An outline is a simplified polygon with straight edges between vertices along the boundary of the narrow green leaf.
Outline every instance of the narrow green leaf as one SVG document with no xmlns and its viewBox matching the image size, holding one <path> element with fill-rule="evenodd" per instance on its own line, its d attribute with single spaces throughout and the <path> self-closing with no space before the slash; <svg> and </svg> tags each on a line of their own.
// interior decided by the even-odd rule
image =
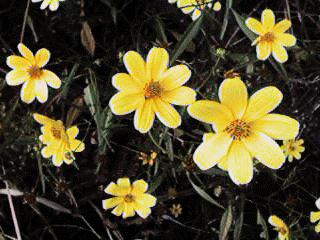
<svg viewBox="0 0 320 240">
<path fill-rule="evenodd" d="M 234 230 L 234 235 L 233 239 L 236 240 L 240 240 L 243 223 L 244 214 L 245 196 L 243 193 L 240 196 L 241 201 L 240 203 L 239 212 L 239 216 L 236 220 Z"/>
<path fill-rule="evenodd" d="M 226 240 L 228 235 L 228 233 L 232 224 L 233 217 L 232 212 L 231 204 L 229 204 L 228 208 L 227 208 L 222 217 L 220 223 L 219 240 Z"/>
<path fill-rule="evenodd" d="M 240 28 L 247 37 L 252 41 L 257 37 L 254 33 L 249 30 L 245 24 L 245 22 L 246 18 L 239 15 L 235 10 L 231 8 L 231 10 L 233 14 L 235 17 L 236 21 L 238 24 Z"/>
<path fill-rule="evenodd" d="M 189 44 L 195 37 L 198 33 L 201 28 L 202 23 L 203 19 L 203 13 L 198 20 L 193 22 L 186 30 L 185 32 L 178 43 L 176 45 L 173 51 L 173 53 L 172 57 L 170 61 L 170 65 L 179 57 L 188 46 Z"/>
<path fill-rule="evenodd" d="M 262 231 L 260 235 L 260 237 L 264 239 L 269 240 L 268 228 L 265 220 L 258 209 L 257 210 L 257 224 L 261 225 L 262 227 Z"/>
<path fill-rule="evenodd" d="M 225 32 L 226 31 L 229 20 L 229 16 L 230 8 L 232 8 L 233 0 L 227 0 L 226 4 L 226 8 L 223 22 L 221 29 L 220 38 L 220 40 L 222 40 L 224 36 Z"/>
</svg>

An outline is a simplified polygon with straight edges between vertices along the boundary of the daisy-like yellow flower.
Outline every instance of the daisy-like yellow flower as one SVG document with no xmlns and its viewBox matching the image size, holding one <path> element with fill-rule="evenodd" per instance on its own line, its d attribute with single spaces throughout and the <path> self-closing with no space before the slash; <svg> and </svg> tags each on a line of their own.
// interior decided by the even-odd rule
<svg viewBox="0 0 320 240">
<path fill-rule="evenodd" d="M 279 240 L 289 240 L 290 232 L 289 228 L 284 221 L 277 216 L 275 215 L 273 215 L 269 217 L 268 221 L 273 227 L 274 225 L 274 229 L 279 232 L 278 237 Z"/>
<path fill-rule="evenodd" d="M 180 214 L 181 216 L 182 212 L 182 209 L 181 204 L 173 204 L 171 208 L 170 209 L 171 214 L 176 218 L 178 218 Z"/>
<path fill-rule="evenodd" d="M 40 7 L 41 10 L 43 10 L 47 8 L 48 6 L 51 11 L 56 11 L 59 7 L 59 2 L 62 2 L 66 0 L 33 0 L 31 1 L 35 3 L 38 2 L 42 2 L 41 6 Z"/>
<path fill-rule="evenodd" d="M 304 142 L 304 140 L 302 139 L 290 139 L 288 140 L 283 141 L 283 146 L 281 146 L 281 148 L 284 152 L 289 162 L 292 162 L 294 158 L 295 159 L 299 160 L 301 157 L 301 153 L 305 151 L 305 147 L 303 146 Z"/>
<path fill-rule="evenodd" d="M 279 105 L 283 97 L 281 91 L 275 87 L 271 86 L 266 87 L 258 91 L 248 99 L 248 95 L 246 86 L 238 76 L 232 78 L 228 78 L 220 85 L 219 92 L 220 103 L 215 101 L 207 100 L 203 100 L 197 101 L 188 107 L 189 114 L 194 118 L 200 121 L 211 124 L 216 133 L 204 134 L 203 141 L 196 150 L 192 158 L 201 170 L 206 170 L 216 165 L 228 171 L 233 182 L 237 184 L 246 184 L 250 182 L 253 176 L 253 158 L 255 158 L 268 167 L 274 169 L 280 168 L 285 161 L 285 155 L 278 144 L 272 139 L 282 140 L 295 138 L 299 130 L 299 123 L 295 120 L 284 115 L 270 113 Z"/>
<path fill-rule="evenodd" d="M 177 128 L 181 123 L 181 118 L 179 114 L 171 104 L 185 106 L 194 102 L 196 94 L 194 90 L 188 87 L 181 86 L 188 81 L 192 73 L 186 65 L 178 65 L 168 69 L 169 55 L 165 49 L 153 47 L 149 52 L 146 63 L 143 59 L 136 51 L 128 51 L 124 56 L 123 61 L 129 74 L 125 73 L 119 73 L 113 76 L 112 81 L 113 86 L 120 91 L 112 97 L 109 103 L 112 112 L 117 115 L 124 115 L 135 111 L 134 120 L 134 128 L 143 133 L 148 132 L 152 126 L 156 115 L 161 122 L 168 127 L 173 128 Z"/>
<path fill-rule="evenodd" d="M 153 166 L 157 158 L 157 152 L 151 151 L 150 155 L 147 154 L 142 152 L 138 155 L 140 155 L 139 158 L 141 161 L 142 159 L 142 163 L 143 165 L 150 164 L 148 165 Z"/>
<path fill-rule="evenodd" d="M 50 58 L 50 52 L 45 48 L 38 50 L 34 57 L 33 53 L 23 44 L 18 44 L 18 49 L 22 56 L 22 57 L 14 55 L 7 57 L 7 65 L 13 69 L 6 76 L 6 80 L 7 84 L 11 86 L 15 86 L 23 84 L 21 91 L 21 100 L 26 103 L 30 103 L 34 101 L 35 98 L 42 103 L 46 102 L 48 98 L 48 89 L 47 84 L 51 87 L 56 89 L 60 88 L 61 84 L 61 80 L 52 72 L 48 70 L 42 69 L 48 62 Z"/>
<path fill-rule="evenodd" d="M 265 60 L 272 54 L 276 61 L 283 63 L 288 60 L 288 55 L 286 49 L 283 47 L 290 47 L 296 45 L 296 39 L 292 34 L 285 33 L 291 26 L 291 21 L 287 19 L 283 20 L 276 24 L 275 23 L 275 16 L 272 10 L 268 9 L 262 11 L 261 22 L 253 18 L 248 18 L 245 23 L 248 28 L 253 32 L 259 36 L 254 41 L 251 45 L 257 45 L 256 49 L 257 55 L 258 60 Z"/>
<path fill-rule="evenodd" d="M 312 211 L 310 214 L 310 220 L 313 224 L 314 223 L 318 222 L 316 226 L 315 227 L 315 231 L 318 233 L 320 233 L 320 197 L 315 203 L 317 208 L 318 208 L 319 211 L 315 212 Z"/>
<path fill-rule="evenodd" d="M 67 129 L 65 127 L 62 121 L 58 120 L 54 120 L 42 115 L 35 113 L 33 116 L 35 120 L 39 123 L 43 125 L 41 128 L 42 135 L 39 138 L 42 143 L 46 145 L 42 150 L 41 153 L 44 158 L 48 158 L 52 157 L 52 161 L 54 165 L 58 167 L 62 165 L 63 161 L 67 164 L 71 164 L 75 158 L 74 157 L 73 152 L 82 152 L 85 147 L 84 143 L 76 138 L 79 132 L 78 126 L 73 126 Z"/>
<path fill-rule="evenodd" d="M 112 182 L 105 188 L 105 192 L 115 197 L 103 200 L 103 209 L 109 209 L 114 208 L 112 212 L 114 215 L 118 216 L 122 215 L 123 218 L 133 217 L 136 213 L 141 217 L 145 219 L 150 215 L 151 211 L 151 207 L 155 206 L 156 202 L 156 198 L 153 196 L 147 193 L 148 185 L 144 180 L 136 180 L 131 185 L 129 178 L 119 178 L 116 183 Z"/>
<path fill-rule="evenodd" d="M 221 9 L 221 4 L 219 1 L 215 2 L 212 6 L 213 1 L 211 0 L 178 0 L 177 2 L 177 6 L 181 9 L 184 14 L 191 14 L 192 12 L 192 20 L 194 21 L 198 19 L 201 15 L 202 12 L 205 8 L 210 9 L 212 8 L 215 11 L 220 11 Z"/>
</svg>

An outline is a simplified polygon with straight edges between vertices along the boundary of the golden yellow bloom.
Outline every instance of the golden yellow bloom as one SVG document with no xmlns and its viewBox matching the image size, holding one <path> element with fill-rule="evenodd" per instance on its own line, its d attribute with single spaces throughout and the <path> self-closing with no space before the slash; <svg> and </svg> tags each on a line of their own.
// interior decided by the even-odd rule
<svg viewBox="0 0 320 240">
<path fill-rule="evenodd" d="M 300 159 L 301 157 L 301 153 L 304 152 L 305 149 L 303 145 L 304 141 L 303 139 L 291 139 L 283 141 L 283 145 L 281 148 L 284 152 L 290 163 L 291 162 L 292 162 L 294 158 L 296 159 Z"/>
<path fill-rule="evenodd" d="M 41 153 L 44 158 L 48 158 L 52 157 L 52 161 L 54 165 L 58 167 L 62 165 L 63 161 L 67 164 L 71 164 L 75 158 L 74 157 L 73 152 L 81 152 L 84 150 L 85 146 L 83 142 L 79 140 L 75 139 L 79 132 L 78 126 L 72 126 L 66 130 L 64 125 L 62 121 L 58 120 L 54 120 L 42 115 L 35 113 L 34 118 L 37 122 L 43 125 L 41 128 L 42 135 L 39 137 L 41 142 L 46 145 L 42 150 Z"/>
<path fill-rule="evenodd" d="M 266 87 L 258 91 L 248 99 L 247 89 L 240 77 L 235 77 L 224 80 L 219 89 L 219 98 L 221 103 L 209 100 L 203 100 L 197 101 L 188 107 L 188 111 L 191 116 L 200 121 L 211 124 L 216 133 L 211 133 L 203 135 L 203 141 L 193 154 L 193 159 L 200 169 L 206 170 L 216 165 L 228 171 L 233 182 L 237 184 L 245 184 L 250 182 L 253 176 L 253 162 L 252 158 L 255 158 L 268 167 L 274 169 L 280 168 L 285 161 L 285 157 L 283 152 L 278 144 L 272 139 L 282 140 L 295 138 L 299 130 L 299 123 L 295 120 L 284 115 L 276 114 L 269 114 L 281 103 L 283 95 L 278 88 L 272 86 Z"/>
<path fill-rule="evenodd" d="M 196 94 L 194 90 L 188 87 L 181 86 L 188 81 L 192 73 L 186 65 L 178 65 L 168 69 L 169 57 L 168 53 L 164 48 L 153 48 L 149 51 L 146 63 L 143 59 L 137 52 L 131 51 L 127 52 L 123 59 L 124 63 L 129 74 L 123 73 L 119 73 L 113 76 L 112 81 L 113 86 L 120 91 L 110 99 L 109 105 L 113 113 L 119 115 L 124 115 L 135 111 L 134 122 L 134 128 L 143 133 L 148 132 L 152 126 L 156 115 L 161 122 L 168 127 L 173 128 L 177 128 L 181 123 L 181 118 L 179 114 L 171 104 L 185 106 L 194 102 Z"/>
<path fill-rule="evenodd" d="M 49 6 L 49 9 L 52 11 L 56 11 L 59 7 L 59 2 L 66 1 L 64 0 L 32 0 L 32 2 L 42 2 L 41 6 L 40 7 L 41 10 L 43 10 Z"/>
<path fill-rule="evenodd" d="M 21 43 L 17 45 L 20 53 L 21 53 L 22 57 L 14 55 L 7 57 L 7 65 L 13 69 L 6 76 L 6 80 L 7 84 L 11 86 L 15 86 L 23 84 L 21 91 L 21 100 L 26 103 L 31 103 L 36 97 L 39 102 L 43 103 L 47 101 L 48 95 L 48 89 L 47 84 L 51 87 L 56 89 L 60 88 L 61 84 L 61 80 L 52 72 L 44 69 L 41 69 L 48 63 L 50 56 L 50 52 L 45 48 L 38 50 L 35 56 L 33 54 L 26 46 Z"/>
<path fill-rule="evenodd" d="M 156 202 L 156 198 L 146 192 L 148 188 L 148 184 L 143 180 L 136 180 L 131 184 L 129 178 L 121 178 L 117 180 L 117 183 L 112 182 L 106 187 L 105 192 L 115 197 L 103 200 L 103 209 L 109 209 L 114 208 L 112 212 L 114 215 L 118 216 L 122 215 L 123 218 L 126 218 L 134 216 L 136 212 L 141 218 L 146 218 L 150 215 L 151 211 L 151 207 L 155 206 Z"/>
<path fill-rule="evenodd" d="M 176 218 L 178 218 L 178 216 L 182 214 L 182 209 L 181 204 L 173 204 L 171 208 L 170 209 L 171 214 Z"/>
<path fill-rule="evenodd" d="M 261 18 L 261 22 L 253 18 L 248 18 L 245 23 L 250 30 L 260 36 L 255 39 L 252 45 L 257 45 L 256 50 L 257 54 L 257 58 L 261 60 L 266 60 L 270 56 L 271 52 L 273 56 L 278 62 L 283 63 L 288 60 L 288 55 L 286 49 L 283 47 L 290 47 L 296 45 L 296 39 L 292 34 L 285 33 L 291 26 L 291 21 L 287 19 L 283 20 L 276 24 L 275 23 L 275 16 L 272 10 L 268 9 L 263 11 Z"/>
<path fill-rule="evenodd" d="M 192 20 L 194 21 L 200 17 L 202 12 L 205 8 L 210 9 L 212 8 L 215 11 L 220 11 L 221 9 L 221 4 L 219 1 L 215 2 L 213 6 L 212 5 L 213 1 L 211 0 L 178 0 L 177 2 L 177 6 L 181 9 L 183 13 L 188 14 L 192 13 Z"/>
<path fill-rule="evenodd" d="M 271 225 L 275 227 L 274 229 L 279 232 L 278 237 L 281 240 L 289 240 L 290 232 L 290 231 L 287 225 L 278 217 L 275 215 L 273 215 L 269 217 L 268 221 Z"/>
<path fill-rule="evenodd" d="M 157 158 L 157 153 L 153 151 L 151 151 L 150 155 L 147 154 L 142 152 L 138 155 L 140 155 L 139 158 L 139 159 L 143 161 L 142 163 L 143 165 L 150 164 L 148 165 L 153 166 Z"/>
<path fill-rule="evenodd" d="M 315 212 L 312 211 L 310 214 L 310 221 L 313 223 L 318 222 L 316 226 L 315 227 L 315 231 L 318 233 L 320 233 L 320 197 L 315 203 L 317 208 L 318 208 L 319 211 Z"/>
</svg>

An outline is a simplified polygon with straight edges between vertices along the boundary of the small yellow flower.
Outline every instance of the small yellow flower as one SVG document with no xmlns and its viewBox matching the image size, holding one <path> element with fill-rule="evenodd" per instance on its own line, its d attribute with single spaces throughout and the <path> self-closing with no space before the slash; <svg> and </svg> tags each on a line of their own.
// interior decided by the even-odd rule
<svg viewBox="0 0 320 240">
<path fill-rule="evenodd" d="M 192 20 L 194 21 L 198 19 L 201 15 L 202 12 L 205 8 L 210 9 L 212 8 L 215 11 L 220 11 L 221 9 L 221 4 L 219 1 L 215 2 L 213 6 L 212 5 L 213 1 L 211 0 L 178 0 L 177 2 L 177 6 L 181 9 L 184 14 L 188 14 L 192 13 Z"/>
<path fill-rule="evenodd" d="M 313 223 L 317 223 L 315 222 L 319 221 L 315 227 L 315 231 L 318 233 L 320 233 L 320 220 L 319 222 L 320 218 L 320 197 L 315 203 L 317 208 L 318 208 L 319 211 L 315 212 L 312 211 L 310 214 L 310 221 Z"/>
<path fill-rule="evenodd" d="M 46 102 L 48 97 L 48 89 L 47 84 L 51 87 L 56 89 L 60 88 L 61 84 L 61 80 L 52 72 L 44 69 L 41 69 L 48 63 L 50 56 L 50 52 L 45 48 L 38 50 L 35 56 L 33 54 L 26 46 L 21 43 L 17 45 L 20 53 L 21 53 L 22 57 L 14 55 L 7 57 L 7 65 L 13 69 L 6 76 L 6 80 L 7 84 L 11 86 L 15 86 L 23 84 L 21 91 L 21 100 L 26 103 L 30 103 L 34 101 L 35 98 L 42 103 Z"/>
<path fill-rule="evenodd" d="M 279 232 L 278 237 L 281 240 L 289 240 L 290 231 L 288 227 L 285 222 L 275 215 L 273 215 L 269 217 L 268 221 L 273 227 L 274 225 L 274 229 Z"/>
<path fill-rule="evenodd" d="M 153 166 L 157 158 L 157 153 L 153 151 L 151 151 L 150 155 L 147 154 L 142 152 L 138 155 L 140 155 L 139 158 L 139 159 L 143 161 L 142 163 L 143 165 L 150 164 L 148 165 Z"/>
<path fill-rule="evenodd" d="M 290 163 L 291 162 L 292 162 L 294 158 L 296 159 L 300 159 L 301 157 L 301 153 L 304 152 L 305 149 L 303 145 L 304 141 L 303 139 L 291 139 L 283 141 L 283 145 L 281 148 L 284 152 Z"/>
<path fill-rule="evenodd" d="M 296 39 L 292 34 L 285 33 L 291 26 L 291 21 L 287 19 L 283 20 L 276 24 L 275 23 L 275 16 L 272 10 L 267 9 L 262 12 L 261 22 L 253 18 L 248 18 L 245 23 L 250 30 L 260 36 L 255 39 L 252 45 L 257 45 L 256 49 L 257 55 L 258 60 L 266 60 L 270 56 L 271 52 L 273 56 L 278 62 L 283 63 L 288 60 L 288 55 L 286 49 L 283 47 L 290 47 L 296 45 Z"/>
<path fill-rule="evenodd" d="M 148 184 L 143 180 L 136 180 L 131 184 L 129 178 L 121 178 L 117 180 L 117 183 L 112 182 L 105 188 L 105 192 L 115 197 L 103 200 L 103 209 L 109 209 L 114 208 L 112 212 L 114 215 L 118 216 L 122 215 L 123 218 L 131 217 L 135 215 L 135 212 L 141 217 L 145 219 L 150 215 L 151 211 L 151 207 L 155 206 L 156 202 L 156 198 L 146 192 L 148 188 Z"/>
<path fill-rule="evenodd" d="M 181 204 L 173 204 L 171 208 L 170 209 L 171 214 L 176 218 L 178 218 L 178 216 L 182 214 L 182 209 Z"/>
<path fill-rule="evenodd" d="M 248 94 L 246 86 L 240 78 L 235 75 L 235 77 L 224 80 L 220 86 L 219 91 L 219 98 L 221 103 L 209 100 L 203 100 L 197 101 L 188 107 L 189 114 L 194 118 L 200 121 L 211 124 L 216 133 L 211 133 L 203 135 L 203 141 L 193 154 L 193 159 L 201 170 L 206 170 L 218 164 L 219 167 L 228 171 L 233 182 L 237 184 L 246 184 L 250 182 L 253 176 L 253 158 L 255 158 L 267 167 L 274 169 L 279 169 L 285 161 L 285 156 L 279 145 L 274 140 L 282 140 L 295 138 L 299 130 L 299 123 L 295 120 L 284 115 L 270 113 L 281 103 L 283 95 L 280 90 L 275 87 L 271 86 L 266 87 L 258 91 L 248 99 Z"/>
<path fill-rule="evenodd" d="M 52 161 L 54 165 L 58 167 L 62 165 L 63 161 L 67 164 L 71 164 L 75 158 L 74 157 L 73 152 L 81 152 L 84 150 L 85 146 L 83 142 L 79 140 L 75 139 L 79 132 L 78 126 L 72 126 L 66 130 L 64 125 L 62 121 L 58 120 L 54 120 L 42 115 L 35 113 L 33 116 L 35 120 L 39 123 L 43 125 L 41 128 L 42 135 L 39 138 L 42 143 L 46 145 L 42 150 L 41 153 L 44 158 L 48 158 L 52 157 Z"/>
<path fill-rule="evenodd" d="M 43 10 L 47 8 L 49 5 L 49 9 L 52 11 L 56 11 L 59 7 L 59 2 L 62 2 L 66 0 L 32 0 L 32 2 L 42 2 L 41 6 L 40 7 L 41 10 Z"/>
<path fill-rule="evenodd" d="M 123 59 L 124 63 L 129 74 L 125 73 L 119 73 L 113 76 L 112 81 L 113 86 L 120 91 L 112 97 L 109 103 L 112 112 L 117 115 L 124 115 L 135 111 L 134 120 L 134 128 L 143 133 L 148 132 L 152 126 L 156 115 L 161 122 L 168 127 L 173 128 L 177 128 L 181 123 L 181 118 L 179 114 L 171 104 L 185 106 L 194 102 L 196 94 L 194 90 L 188 87 L 181 86 L 188 81 L 192 73 L 186 65 L 178 65 L 168 69 L 169 55 L 165 49 L 153 47 L 149 52 L 146 63 L 138 53 L 134 51 L 130 51 L 126 53 Z"/>
</svg>

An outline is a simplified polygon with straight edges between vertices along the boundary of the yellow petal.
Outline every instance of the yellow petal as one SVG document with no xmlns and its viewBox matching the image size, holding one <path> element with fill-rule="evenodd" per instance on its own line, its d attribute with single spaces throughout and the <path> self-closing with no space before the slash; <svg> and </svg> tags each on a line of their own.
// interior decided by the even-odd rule
<svg viewBox="0 0 320 240">
<path fill-rule="evenodd" d="M 50 53 L 47 49 L 43 48 L 39 50 L 38 50 L 35 56 L 35 64 L 40 68 L 46 65 L 48 62 L 50 58 Z"/>
<path fill-rule="evenodd" d="M 275 24 L 275 16 L 272 10 L 268 9 L 266 9 L 262 12 L 261 21 L 262 23 L 264 28 L 266 29 L 266 32 L 271 31 L 273 28 Z"/>
<path fill-rule="evenodd" d="M 253 133 L 248 137 L 242 140 L 252 156 L 259 160 L 261 163 L 270 168 L 274 169 L 278 169 L 282 166 L 285 161 L 285 157 L 281 149 L 277 143 L 272 139 L 266 135 L 258 132 L 259 133 Z"/>
<path fill-rule="evenodd" d="M 153 107 L 153 99 L 146 99 L 144 103 L 145 104 L 143 104 L 137 108 L 134 117 L 134 123 L 135 129 L 142 133 L 144 133 L 148 132 L 151 128 L 153 124 L 155 116 L 155 113 Z"/>
<path fill-rule="evenodd" d="M 43 0 L 42 5 L 41 3 L 40 9 L 43 10 L 48 7 L 51 2 L 51 0 Z"/>
<path fill-rule="evenodd" d="M 111 182 L 105 189 L 105 192 L 111 195 L 116 196 L 123 196 L 129 193 L 130 193 L 130 183 L 128 178 L 127 178 L 118 179 L 117 184 L 113 183 L 115 182 Z"/>
<path fill-rule="evenodd" d="M 243 120 L 250 122 L 258 119 L 264 116 L 275 109 L 280 103 L 282 100 L 283 96 L 281 92 L 278 88 L 272 86 L 268 86 L 259 90 L 252 95 L 249 100 L 248 106 L 245 113 L 243 117 Z"/>
<path fill-rule="evenodd" d="M 16 69 L 17 70 L 13 70 L 6 74 L 6 78 L 5 78 L 8 85 L 12 86 L 16 86 L 21 84 L 30 79 L 30 75 L 25 71 L 24 70 L 20 70 Z"/>
<path fill-rule="evenodd" d="M 285 140 L 294 139 L 297 135 L 299 131 L 299 122 L 291 118 L 284 115 L 276 114 L 268 114 L 263 117 L 257 120 L 252 123 L 253 130 L 256 131 L 262 132 L 274 139 L 281 140 Z"/>
<path fill-rule="evenodd" d="M 136 93 L 144 91 L 143 90 L 144 85 L 141 84 L 141 82 L 139 82 L 133 79 L 129 74 L 123 73 L 118 73 L 112 77 L 112 85 L 117 89 L 120 91 L 124 91 L 132 93 Z"/>
<path fill-rule="evenodd" d="M 277 33 L 283 33 L 288 30 L 291 26 L 291 21 L 287 19 L 286 19 L 284 20 L 283 20 L 278 23 L 274 26 L 274 32 Z"/>
<path fill-rule="evenodd" d="M 173 90 L 164 92 L 161 97 L 161 99 L 167 102 L 172 104 L 184 106 L 194 103 L 196 99 L 196 92 L 192 89 L 188 87 L 183 86 Z"/>
<path fill-rule="evenodd" d="M 318 223 L 315 228 L 315 230 L 318 234 L 320 231 L 320 223 Z"/>
<path fill-rule="evenodd" d="M 272 54 L 276 61 L 280 62 L 278 63 L 283 63 L 287 61 L 288 59 L 288 55 L 286 50 L 283 46 L 278 43 L 276 43 L 272 45 Z"/>
<path fill-rule="evenodd" d="M 34 55 L 33 54 L 24 44 L 20 43 L 18 45 L 18 49 L 22 56 L 28 60 L 32 65 L 35 63 Z"/>
<path fill-rule="evenodd" d="M 293 35 L 285 33 L 281 33 L 277 35 L 277 42 L 283 46 L 288 47 L 294 46 L 296 43 L 296 39 Z"/>
<path fill-rule="evenodd" d="M 201 13 L 201 10 L 197 9 L 195 9 L 192 14 L 192 20 L 194 21 L 198 19 L 201 15 L 202 11 Z"/>
<path fill-rule="evenodd" d="M 85 145 L 82 141 L 75 139 L 73 140 L 68 141 L 70 142 L 70 144 L 71 150 L 77 152 L 81 152 L 85 149 Z"/>
<path fill-rule="evenodd" d="M 241 141 L 233 141 L 232 146 L 231 144 L 230 150 L 227 157 L 228 159 L 228 165 L 227 167 L 230 177 L 234 183 L 238 185 L 242 184 L 246 184 L 250 182 L 252 180 L 253 174 L 253 162 L 252 158 L 250 154 L 244 145 Z"/>
<path fill-rule="evenodd" d="M 234 118 L 239 119 L 242 117 L 245 111 L 247 106 L 248 96 L 247 89 L 245 85 L 239 77 L 235 77 L 237 78 L 233 78 L 225 79 L 221 84 L 219 90 L 219 96 L 221 103 L 229 108 L 232 112 L 234 116 Z"/>
<path fill-rule="evenodd" d="M 148 183 L 147 183 L 143 180 L 137 180 L 133 182 L 132 187 L 132 194 L 138 194 L 145 193 L 147 191 L 148 187 Z"/>
<path fill-rule="evenodd" d="M 268 220 L 268 221 L 272 226 L 281 228 L 283 227 L 287 228 L 286 224 L 277 216 L 275 215 L 273 215 L 269 217 Z"/>
<path fill-rule="evenodd" d="M 219 168 L 225 171 L 229 170 L 228 169 L 228 158 L 229 157 L 225 156 L 219 161 L 218 166 Z"/>
<path fill-rule="evenodd" d="M 79 132 L 79 128 L 77 126 L 73 126 L 69 128 L 68 128 L 66 132 L 68 136 L 69 139 L 73 139 L 76 138 Z"/>
<path fill-rule="evenodd" d="M 123 60 L 127 70 L 134 79 L 144 85 L 147 80 L 146 66 L 145 62 L 141 56 L 137 52 L 133 51 L 129 51 L 124 55 Z"/>
<path fill-rule="evenodd" d="M 168 103 L 161 100 L 162 99 L 156 98 L 154 100 L 154 109 L 157 116 L 160 121 L 165 125 L 170 128 L 177 128 L 181 123 L 181 118 L 179 114 L 175 109 L 175 108 Z"/>
<path fill-rule="evenodd" d="M 253 32 L 258 35 L 263 35 L 265 33 L 263 25 L 257 20 L 253 18 L 248 18 L 245 22 L 246 26 Z"/>
<path fill-rule="evenodd" d="M 206 170 L 214 166 L 227 154 L 232 141 L 232 140 L 227 134 L 223 133 L 218 133 L 215 137 L 211 138 L 211 139 L 200 144 L 200 145 L 196 150 L 193 156 L 194 161 L 201 170 Z"/>
<path fill-rule="evenodd" d="M 156 202 L 157 199 L 153 196 L 149 194 L 143 193 L 141 194 L 139 194 L 135 196 L 135 199 L 136 201 L 139 205 L 147 207 L 151 207 L 155 206 Z"/>
<path fill-rule="evenodd" d="M 144 219 L 148 217 L 151 213 L 151 209 L 147 207 L 138 207 L 140 208 L 135 208 L 135 210 L 140 217 Z"/>
<path fill-rule="evenodd" d="M 122 196 L 118 194 L 122 191 L 121 190 L 120 187 L 116 184 L 114 182 L 110 182 L 112 183 L 109 183 L 107 187 L 106 187 L 104 191 L 109 194 L 115 196 Z"/>
<path fill-rule="evenodd" d="M 54 73 L 48 70 L 42 70 L 42 79 L 46 81 L 49 86 L 55 89 L 56 89 L 60 88 L 61 84 L 61 81 L 58 76 Z"/>
<path fill-rule="evenodd" d="M 117 216 L 121 216 L 123 212 L 125 207 L 125 203 L 121 202 L 123 203 L 118 204 L 116 208 L 113 209 L 112 214 L 116 215 Z"/>
<path fill-rule="evenodd" d="M 162 75 L 167 69 L 169 62 L 169 55 L 167 51 L 163 48 L 159 48 L 153 47 L 149 52 L 147 58 L 146 67 L 147 69 L 148 79 L 158 80 L 160 75 Z"/>
<path fill-rule="evenodd" d="M 125 177 L 126 178 L 119 178 L 117 181 L 118 186 L 121 187 L 126 188 L 130 188 L 130 184 L 131 186 L 129 178 Z"/>
<path fill-rule="evenodd" d="M 110 209 L 118 205 L 122 202 L 123 202 L 123 198 L 121 197 L 114 197 L 104 200 L 103 201 L 103 208 L 106 209 Z"/>
<path fill-rule="evenodd" d="M 320 198 L 316 200 L 318 201 L 315 202 L 315 204 L 320 211 Z"/>
<path fill-rule="evenodd" d="M 214 3 L 213 10 L 216 11 L 220 11 L 221 9 L 221 3 L 218 1 Z"/>
<path fill-rule="evenodd" d="M 22 101 L 29 104 L 30 103 L 35 99 L 36 95 L 36 84 L 35 86 L 36 81 L 34 80 L 29 80 L 24 83 L 20 93 Z"/>
<path fill-rule="evenodd" d="M 210 133 L 212 132 L 208 133 L 205 133 L 203 136 L 202 141 L 205 141 L 203 142 L 208 141 L 217 135 L 214 133 Z"/>
<path fill-rule="evenodd" d="M 159 80 L 161 85 L 164 89 L 165 91 L 169 91 L 179 87 L 186 83 L 189 79 L 191 75 L 191 72 L 187 66 L 183 65 L 178 65 L 168 69 L 167 71 L 162 74 Z"/>
<path fill-rule="evenodd" d="M 267 42 L 263 41 L 261 42 L 259 42 L 256 48 L 257 58 L 260 60 L 265 60 L 270 56 L 272 48 L 271 50 L 271 44 Z"/>
<path fill-rule="evenodd" d="M 49 150 L 51 149 L 47 147 L 45 147 L 41 150 L 41 155 L 45 158 L 47 158 L 51 157 L 53 153 Z"/>
<path fill-rule="evenodd" d="M 26 59 L 22 57 L 13 55 L 8 57 L 7 58 L 6 62 L 9 67 L 13 69 L 25 70 L 26 71 L 32 66 L 30 62 Z"/>
<path fill-rule="evenodd" d="M 63 160 L 64 156 L 61 152 L 56 152 L 58 153 L 53 154 L 52 159 L 52 163 L 53 161 L 54 166 L 59 167 L 63 164 Z"/>
<path fill-rule="evenodd" d="M 132 204 L 125 204 L 124 209 L 122 215 L 122 216 L 124 219 L 130 217 L 134 216 L 135 214 L 134 208 L 133 208 Z"/>
<path fill-rule="evenodd" d="M 58 9 L 59 5 L 59 0 L 52 0 L 49 6 L 49 9 L 52 11 L 56 11 Z"/>
<path fill-rule="evenodd" d="M 116 94 L 110 99 L 109 105 L 112 112 L 117 115 L 124 115 L 132 112 L 135 110 L 144 103 L 145 100 L 143 94 L 137 93 L 132 93 L 134 94 L 124 92 L 120 92 Z"/>
<path fill-rule="evenodd" d="M 190 116 L 200 121 L 213 124 L 213 128 L 217 131 L 221 131 L 225 129 L 228 124 L 234 119 L 232 112 L 225 106 L 217 102 L 208 100 L 201 100 L 191 104 L 188 108 L 188 112 Z"/>
<path fill-rule="evenodd" d="M 183 13 L 187 14 L 191 12 L 195 9 L 195 6 L 192 5 L 194 5 L 192 0 L 178 0 L 177 4 L 178 8 L 180 8 L 181 9 Z"/>
<path fill-rule="evenodd" d="M 43 103 L 47 101 L 48 97 L 48 90 L 46 81 L 42 79 L 37 79 L 39 80 L 35 80 L 35 93 L 37 98 L 40 103 Z"/>
</svg>

